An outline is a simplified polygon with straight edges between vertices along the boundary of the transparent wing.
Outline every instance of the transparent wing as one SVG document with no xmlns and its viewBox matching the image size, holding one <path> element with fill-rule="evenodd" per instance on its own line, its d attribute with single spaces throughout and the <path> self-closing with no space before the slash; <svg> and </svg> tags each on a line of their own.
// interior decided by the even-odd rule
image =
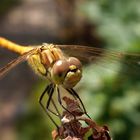
<svg viewBox="0 0 140 140">
<path fill-rule="evenodd" d="M 0 70 L 0 78 L 4 75 L 14 67 L 18 64 L 26 60 L 26 59 L 29 55 L 33 54 L 38 50 L 36 48 L 31 50 L 30 51 L 25 53 L 12 61 L 2 68 Z"/>
<path fill-rule="evenodd" d="M 96 63 L 97 61 L 98 60 L 104 63 L 103 67 L 104 66 L 107 66 L 104 64 L 109 62 L 114 63 L 119 61 L 123 64 L 128 68 L 130 72 L 126 71 L 125 73 L 131 73 L 138 74 L 140 77 L 140 53 L 129 53 L 117 52 L 112 50 L 108 50 L 100 48 L 90 47 L 86 46 L 72 45 L 55 45 L 58 47 L 62 49 L 65 53 L 78 58 L 84 63 L 86 64 L 89 63 Z"/>
</svg>

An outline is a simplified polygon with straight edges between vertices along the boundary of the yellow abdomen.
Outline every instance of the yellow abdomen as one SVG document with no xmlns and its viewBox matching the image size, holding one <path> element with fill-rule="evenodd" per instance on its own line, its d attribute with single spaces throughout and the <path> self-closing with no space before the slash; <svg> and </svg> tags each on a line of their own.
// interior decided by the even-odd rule
<svg viewBox="0 0 140 140">
<path fill-rule="evenodd" d="M 12 42 L 2 37 L 0 37 L 0 47 L 5 48 L 11 51 L 15 52 L 19 54 L 25 54 L 23 53 L 27 52 L 33 48 L 34 47 L 28 46 L 29 47 L 25 46 L 19 45 Z"/>
</svg>

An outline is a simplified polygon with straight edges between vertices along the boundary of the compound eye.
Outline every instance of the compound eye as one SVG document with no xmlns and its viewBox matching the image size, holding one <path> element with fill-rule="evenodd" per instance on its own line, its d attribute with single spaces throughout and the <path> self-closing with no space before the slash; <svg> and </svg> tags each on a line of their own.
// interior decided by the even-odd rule
<svg viewBox="0 0 140 140">
<path fill-rule="evenodd" d="M 71 57 L 68 59 L 69 65 L 74 65 L 79 69 L 83 68 L 82 67 L 82 65 L 80 61 L 80 60 L 74 57 Z"/>
<path fill-rule="evenodd" d="M 55 62 L 55 64 L 54 64 L 52 69 L 54 76 L 56 76 L 61 77 L 65 75 L 69 69 L 69 66 L 67 61 L 65 60 L 57 60 L 59 61 Z"/>
</svg>

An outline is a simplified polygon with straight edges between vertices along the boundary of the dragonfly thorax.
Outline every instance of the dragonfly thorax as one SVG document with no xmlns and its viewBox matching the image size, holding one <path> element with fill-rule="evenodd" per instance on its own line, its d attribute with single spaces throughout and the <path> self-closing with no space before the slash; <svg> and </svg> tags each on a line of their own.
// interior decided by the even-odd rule
<svg viewBox="0 0 140 140">
<path fill-rule="evenodd" d="M 35 54 L 30 55 L 28 58 L 28 62 L 29 64 L 37 74 L 47 77 L 48 77 L 50 70 L 50 69 L 57 60 L 64 58 L 64 56 L 62 52 L 59 48 L 55 47 L 55 45 L 51 44 L 46 44 L 46 43 L 42 45 Z"/>
</svg>

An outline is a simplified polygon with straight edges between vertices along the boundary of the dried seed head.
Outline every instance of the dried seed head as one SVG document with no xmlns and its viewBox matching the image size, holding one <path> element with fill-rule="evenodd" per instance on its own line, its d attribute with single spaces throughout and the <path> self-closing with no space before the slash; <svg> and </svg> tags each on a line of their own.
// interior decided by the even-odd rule
<svg viewBox="0 0 140 140">
<path fill-rule="evenodd" d="M 71 99 L 65 96 L 63 99 L 65 101 L 66 105 L 66 109 L 70 111 L 69 112 L 65 110 L 63 112 L 63 117 L 61 121 L 62 121 L 62 123 L 59 129 L 60 130 L 54 130 L 52 134 L 53 140 L 57 140 L 55 139 L 59 138 L 63 140 L 83 140 L 86 133 L 91 131 L 92 129 L 92 133 L 88 139 L 91 140 L 111 140 L 111 138 L 109 134 L 109 130 L 107 126 L 100 126 L 96 124 L 96 122 L 89 118 L 87 118 L 83 116 L 84 114 L 80 107 L 79 102 L 78 104 L 77 100 Z M 83 122 L 88 126 L 83 126 L 83 123 L 81 123 L 81 121 Z M 75 115 L 75 118 L 73 118 L 73 115 Z"/>
</svg>

